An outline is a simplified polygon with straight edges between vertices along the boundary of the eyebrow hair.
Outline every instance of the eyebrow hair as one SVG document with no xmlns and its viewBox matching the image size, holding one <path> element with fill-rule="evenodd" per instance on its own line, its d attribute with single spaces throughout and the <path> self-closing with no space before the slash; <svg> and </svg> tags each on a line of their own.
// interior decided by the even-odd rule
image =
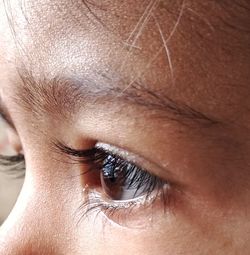
<svg viewBox="0 0 250 255">
<path fill-rule="evenodd" d="M 146 85 L 136 81 L 128 88 L 124 89 L 126 85 L 125 81 L 120 81 L 124 86 L 115 86 L 113 82 L 105 83 L 97 80 L 84 77 L 79 78 L 73 77 L 57 77 L 50 79 L 43 77 L 37 80 L 31 73 L 26 70 L 22 69 L 19 73 L 23 83 L 17 90 L 17 102 L 26 110 L 33 113 L 38 119 L 42 119 L 46 113 L 53 115 L 63 115 L 72 114 L 82 108 L 87 104 L 97 105 L 98 103 L 102 105 L 109 104 L 120 104 L 125 103 L 132 104 L 138 107 L 142 107 L 149 111 L 151 110 L 157 117 L 161 117 L 173 121 L 177 121 L 183 124 L 190 122 L 197 125 L 208 126 L 220 123 L 220 121 L 201 112 L 182 102 L 172 99 L 161 91 L 157 92 L 152 90 Z M 105 78 L 109 79 L 106 75 L 101 75 Z"/>
</svg>

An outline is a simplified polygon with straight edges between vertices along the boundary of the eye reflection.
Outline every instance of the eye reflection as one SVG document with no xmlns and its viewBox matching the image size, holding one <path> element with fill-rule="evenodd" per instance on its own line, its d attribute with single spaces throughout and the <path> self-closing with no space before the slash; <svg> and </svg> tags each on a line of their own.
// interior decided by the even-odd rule
<svg viewBox="0 0 250 255">
<path fill-rule="evenodd" d="M 101 169 L 101 182 L 103 190 L 108 197 L 113 200 L 129 200 L 137 198 L 143 196 L 147 196 L 151 194 L 154 190 L 162 188 L 165 182 L 158 178 L 150 174 L 146 171 L 142 169 L 134 164 L 114 155 L 107 155 L 103 162 Z"/>
<path fill-rule="evenodd" d="M 124 188 L 123 188 L 125 184 L 124 177 L 125 179 L 124 173 L 119 168 L 115 167 L 116 163 L 116 159 L 109 155 L 105 161 L 104 164 L 103 168 L 100 174 L 101 176 L 101 183 L 105 193 L 106 193 L 108 197 L 114 200 L 123 200 L 124 192 Z"/>
</svg>

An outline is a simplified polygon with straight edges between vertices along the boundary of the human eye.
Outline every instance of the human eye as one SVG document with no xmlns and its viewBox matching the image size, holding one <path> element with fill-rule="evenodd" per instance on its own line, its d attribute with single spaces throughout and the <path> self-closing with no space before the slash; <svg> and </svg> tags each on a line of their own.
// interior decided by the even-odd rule
<svg viewBox="0 0 250 255">
<path fill-rule="evenodd" d="M 57 142 L 56 146 L 62 152 L 68 155 L 73 161 L 77 161 L 84 166 L 82 174 L 84 181 L 83 188 L 85 201 L 80 209 L 85 209 L 84 216 L 94 211 L 103 213 L 108 219 L 121 225 L 131 226 L 135 226 L 135 218 L 137 223 L 141 225 L 143 219 L 149 216 L 152 220 L 152 215 L 161 212 L 165 212 L 169 209 L 172 198 L 172 185 L 170 181 L 167 181 L 153 174 L 145 168 L 140 166 L 137 162 L 137 157 L 123 150 L 107 144 L 101 143 L 97 143 L 93 148 L 86 150 L 77 150 Z"/>
<path fill-rule="evenodd" d="M 10 175 L 14 175 L 18 178 L 23 178 L 25 174 L 25 160 L 23 155 L 21 154 L 17 154 L 19 155 L 0 155 L 0 162 L 1 170 Z"/>
<path fill-rule="evenodd" d="M 6 150 L 8 151 L 8 155 L 2 155 L 3 151 L 1 151 L 0 158 L 0 163 L 1 171 L 5 173 L 6 174 L 13 175 L 17 178 L 23 178 L 25 174 L 25 162 L 24 155 L 21 153 L 15 153 L 10 147 Z M 5 129 L 7 125 L 8 127 L 6 128 L 10 128 L 13 129 L 10 124 L 7 117 L 1 109 L 1 106 L 0 109 L 0 115 L 1 129 Z M 5 136 L 5 132 L 2 131 L 3 138 Z M 3 143 L 1 147 L 6 147 Z M 0 146 L 2 141 L 1 142 L 0 140 Z"/>
</svg>

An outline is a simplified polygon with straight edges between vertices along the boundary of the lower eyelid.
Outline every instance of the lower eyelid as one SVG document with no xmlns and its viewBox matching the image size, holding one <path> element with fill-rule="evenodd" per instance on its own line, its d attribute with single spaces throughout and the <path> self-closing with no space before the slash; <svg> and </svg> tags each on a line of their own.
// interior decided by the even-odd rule
<svg viewBox="0 0 250 255">
<path fill-rule="evenodd" d="M 84 204 L 84 209 L 86 214 L 92 213 L 96 213 L 98 215 L 103 215 L 103 217 L 111 223 L 114 223 L 118 225 L 123 227 L 134 228 L 147 227 L 156 222 L 160 219 L 159 214 L 162 216 L 168 211 L 172 210 L 172 193 L 170 185 L 165 184 L 164 188 L 160 191 L 156 191 L 148 197 L 144 196 L 134 199 L 123 201 L 114 201 L 102 195 L 102 193 L 97 190 L 93 190 L 86 188 L 84 192 L 86 201 Z"/>
</svg>

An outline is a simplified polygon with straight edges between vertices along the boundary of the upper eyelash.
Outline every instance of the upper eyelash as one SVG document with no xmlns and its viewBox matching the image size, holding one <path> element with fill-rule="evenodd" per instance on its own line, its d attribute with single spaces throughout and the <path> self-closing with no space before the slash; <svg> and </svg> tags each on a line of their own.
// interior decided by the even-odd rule
<svg viewBox="0 0 250 255">
<path fill-rule="evenodd" d="M 133 184 L 140 188 L 141 186 L 146 184 L 145 190 L 142 190 L 148 193 L 147 196 L 151 194 L 155 188 L 159 187 L 164 184 L 164 181 L 145 170 L 139 167 L 135 164 L 131 162 L 126 160 L 121 157 L 110 152 L 105 149 L 98 147 L 94 147 L 90 149 L 84 150 L 77 150 L 69 147 L 59 142 L 58 141 L 55 145 L 57 149 L 66 154 L 72 157 L 80 163 L 87 164 L 94 163 L 97 167 L 98 163 L 102 163 L 106 160 L 109 155 L 116 159 L 117 167 L 122 168 L 128 168 L 129 166 L 129 171 L 126 172 L 125 178 L 129 178 L 133 174 L 134 170 L 137 170 L 138 175 L 134 174 L 131 181 L 130 186 L 131 188 Z M 110 163 L 108 160 L 106 164 Z M 106 165 L 102 165 L 103 168 Z M 94 170 L 100 170 L 99 168 Z M 90 169 L 90 171 L 92 170 L 94 169 Z"/>
<path fill-rule="evenodd" d="M 127 162 L 123 159 L 119 157 L 115 159 L 117 160 L 117 167 L 121 168 L 123 171 L 123 167 L 125 170 L 125 174 L 124 179 L 126 179 L 130 180 L 130 183 L 128 184 L 128 188 L 132 188 L 135 187 L 136 189 L 134 196 L 136 196 L 139 189 L 144 185 L 144 189 L 140 192 L 144 194 L 146 193 L 148 197 L 155 189 L 156 188 L 161 186 L 164 182 L 159 178 L 151 174 L 137 166 L 129 162 Z M 106 164 L 110 164 L 109 160 Z M 105 167 L 104 163 L 103 167 Z M 114 155 L 111 156 L 115 157 Z"/>
<path fill-rule="evenodd" d="M 69 147 L 59 142 L 54 145 L 63 153 L 69 155 L 72 159 L 84 164 L 94 163 L 94 166 L 99 165 L 95 163 L 101 163 L 105 160 L 108 155 L 111 155 L 117 159 L 120 163 L 119 167 L 127 167 L 129 163 L 132 168 L 131 171 L 126 171 L 126 177 L 132 179 L 130 185 L 134 185 L 138 190 L 142 185 L 146 185 L 142 192 L 145 195 L 143 200 L 145 201 L 150 200 L 152 204 L 159 194 L 161 195 L 160 198 L 163 201 L 164 213 L 168 204 L 169 206 L 169 194 L 163 186 L 167 183 L 168 187 L 170 183 L 162 180 L 160 178 L 137 166 L 132 162 L 128 161 L 117 155 L 105 149 L 99 147 L 95 147 L 90 149 L 84 150 L 77 150 Z M 100 209 L 105 211 L 110 215 L 114 214 L 118 210 L 122 208 L 127 209 L 125 208 L 136 206 L 138 198 L 134 199 L 137 201 L 129 201 L 130 206 L 126 206 L 127 201 L 119 201 L 119 204 L 115 204 L 111 202 L 106 202 L 96 196 L 89 198 L 80 206 L 79 210 L 85 209 L 81 219 L 85 217 L 89 213 L 95 210 L 98 212 Z M 83 173 L 84 175 L 89 171 L 95 170 L 99 171 L 100 167 L 96 169 L 91 168 L 91 169 Z M 137 171 L 135 175 L 131 176 L 133 174 L 135 167 Z M 153 199 L 150 195 L 155 194 Z M 135 191 L 135 196 L 137 195 Z"/>
<path fill-rule="evenodd" d="M 71 159 L 79 161 L 81 163 L 88 163 L 93 161 L 93 160 L 98 158 L 98 152 L 96 147 L 90 148 L 92 149 L 81 150 L 77 150 L 69 147 L 58 141 L 57 141 L 53 143 L 54 147 L 62 153 L 67 155 L 71 157 Z"/>
</svg>

